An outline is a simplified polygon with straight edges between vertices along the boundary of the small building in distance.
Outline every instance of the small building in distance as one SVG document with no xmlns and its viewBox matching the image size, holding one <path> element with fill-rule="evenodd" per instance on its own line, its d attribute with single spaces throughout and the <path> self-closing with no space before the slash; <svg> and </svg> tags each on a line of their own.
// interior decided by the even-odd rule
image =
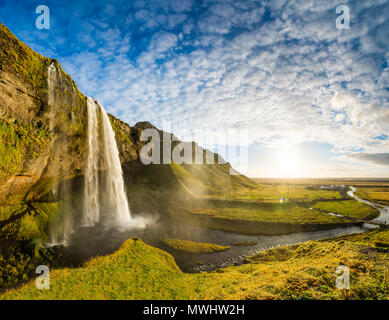
<svg viewBox="0 0 389 320">
<path fill-rule="evenodd" d="M 344 190 L 348 188 L 344 185 L 323 185 L 319 188 L 322 190 Z"/>
</svg>

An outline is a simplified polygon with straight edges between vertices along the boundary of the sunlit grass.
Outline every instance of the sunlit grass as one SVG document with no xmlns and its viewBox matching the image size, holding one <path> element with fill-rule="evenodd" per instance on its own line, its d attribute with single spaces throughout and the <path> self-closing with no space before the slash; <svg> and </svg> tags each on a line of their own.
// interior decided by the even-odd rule
<svg viewBox="0 0 389 320">
<path fill-rule="evenodd" d="M 192 254 L 201 254 L 227 250 L 231 247 L 227 246 L 223 246 L 215 244 L 197 242 L 185 240 L 177 239 L 165 239 L 164 242 L 165 244 L 174 249 L 185 253 Z"/>
<path fill-rule="evenodd" d="M 367 233 L 340 237 L 330 240 L 312 241 L 289 247 L 282 247 L 266 251 L 248 259 L 246 263 L 240 266 L 232 266 L 207 273 L 189 274 L 181 272 L 170 255 L 163 251 L 146 245 L 140 240 L 129 240 L 115 253 L 108 256 L 95 258 L 80 268 L 68 268 L 51 271 L 51 288 L 47 290 L 37 290 L 34 280 L 19 289 L 11 289 L 0 297 L 2 299 L 347 299 L 388 299 L 389 285 L 389 251 L 385 245 L 389 244 L 389 230 L 378 229 Z M 334 271 L 340 264 L 350 268 L 351 286 L 346 295 L 345 291 L 337 289 L 335 284 L 337 276 Z"/>
<path fill-rule="evenodd" d="M 372 187 L 366 187 L 362 188 L 358 188 L 355 194 L 357 196 L 363 199 L 373 202 L 380 203 L 385 205 L 389 205 L 389 188 L 385 188 L 381 187 L 382 188 Z"/>
<path fill-rule="evenodd" d="M 333 201 L 319 202 L 314 205 L 313 208 L 325 211 L 342 215 L 353 218 L 362 219 L 371 219 L 376 218 L 379 214 L 378 210 L 365 204 L 355 200 L 347 200 L 345 201 Z"/>
<path fill-rule="evenodd" d="M 345 222 L 344 219 L 316 211 L 309 208 L 300 206 L 290 202 L 282 203 L 262 203 L 258 202 L 254 203 L 250 203 L 227 201 L 215 201 L 204 203 L 204 206 L 200 206 L 192 209 L 189 211 L 194 214 L 211 216 L 217 218 L 222 218 L 240 220 L 245 220 L 269 222 L 298 223 L 334 223 Z"/>
</svg>

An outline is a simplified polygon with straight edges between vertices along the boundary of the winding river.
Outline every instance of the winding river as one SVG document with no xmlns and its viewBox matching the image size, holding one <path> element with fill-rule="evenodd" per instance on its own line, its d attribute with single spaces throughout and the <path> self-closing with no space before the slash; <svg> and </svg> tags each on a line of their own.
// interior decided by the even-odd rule
<svg viewBox="0 0 389 320">
<path fill-rule="evenodd" d="M 76 232 L 74 241 L 75 245 L 64 248 L 64 255 L 72 265 L 77 265 L 93 256 L 107 254 L 113 252 L 127 239 L 133 237 L 138 237 L 147 243 L 171 253 L 182 270 L 188 272 L 210 271 L 233 264 L 241 264 L 248 257 L 265 250 L 281 246 L 292 245 L 312 240 L 316 240 L 349 234 L 360 233 L 378 227 L 367 223 L 360 226 L 354 225 L 326 230 L 267 236 L 263 235 L 246 235 L 223 231 L 191 226 L 177 221 L 166 221 L 161 226 L 155 225 L 143 230 L 123 230 L 94 227 L 87 229 L 83 228 L 80 232 Z M 227 250 L 210 254 L 196 255 L 183 254 L 166 247 L 161 241 L 166 238 L 177 238 L 194 241 L 213 243 L 231 247 Z M 378 209 L 381 215 L 372 221 L 383 222 L 389 222 L 389 206 L 380 205 L 361 199 L 354 195 L 356 188 L 350 187 L 349 196 Z M 240 246 L 235 244 L 249 241 L 254 245 L 246 246 Z"/>
<path fill-rule="evenodd" d="M 214 269 L 227 266 L 231 264 L 241 264 L 245 258 L 256 254 L 262 251 L 276 247 L 292 245 L 312 240 L 316 240 L 344 235 L 348 234 L 359 233 L 379 227 L 372 224 L 365 223 L 361 226 L 354 226 L 317 231 L 307 232 L 299 232 L 290 234 L 269 236 L 257 235 L 242 235 L 234 233 L 221 231 L 203 232 L 197 235 L 193 235 L 189 238 L 184 238 L 189 240 L 216 243 L 222 245 L 229 245 L 232 247 L 226 251 L 192 257 L 175 257 L 177 262 L 184 270 L 194 272 L 214 270 Z M 379 205 L 359 198 L 354 194 L 357 188 L 351 187 L 347 194 L 353 198 L 377 209 L 380 211 L 380 215 L 371 221 L 386 223 L 389 221 L 389 206 Z M 248 241 L 256 242 L 256 244 L 251 246 L 235 246 L 230 244 L 241 242 L 246 242 Z M 186 228 L 183 226 L 181 232 Z"/>
</svg>

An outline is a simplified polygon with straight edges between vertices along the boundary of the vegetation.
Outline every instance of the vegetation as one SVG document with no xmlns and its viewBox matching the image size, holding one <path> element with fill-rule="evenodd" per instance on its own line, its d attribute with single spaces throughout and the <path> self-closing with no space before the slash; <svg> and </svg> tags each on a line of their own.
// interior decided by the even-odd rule
<svg viewBox="0 0 389 320">
<path fill-rule="evenodd" d="M 312 187 L 312 185 L 305 185 L 283 184 L 258 184 L 257 188 L 250 190 L 241 190 L 232 195 L 232 199 L 240 199 L 257 200 L 273 202 L 278 202 L 281 198 L 291 200 L 305 201 L 309 201 L 317 199 L 341 199 L 342 195 L 338 191 L 334 190 L 322 190 Z"/>
<path fill-rule="evenodd" d="M 219 251 L 224 251 L 229 249 L 231 247 L 227 246 L 223 246 L 215 244 L 203 243 L 185 240 L 177 239 L 165 239 L 164 242 L 166 245 L 178 251 L 180 251 L 189 254 L 198 254 L 211 253 Z"/>
<path fill-rule="evenodd" d="M 191 194 L 197 197 L 224 198 L 229 197 L 240 190 L 250 190 L 257 187 L 256 183 L 250 179 L 242 175 L 230 175 L 230 166 L 226 164 L 198 165 L 194 164 L 190 165 L 178 165 L 172 162 L 171 166 L 174 174 L 183 187 Z"/>
<path fill-rule="evenodd" d="M 389 188 L 387 187 L 366 187 L 362 188 L 358 188 L 355 194 L 358 197 L 372 202 L 381 204 L 385 205 L 389 205 Z"/>
<path fill-rule="evenodd" d="M 38 158 L 42 149 L 48 146 L 49 136 L 48 130 L 29 124 L 23 124 L 17 121 L 8 121 L 0 118 L 0 183 L 4 183 L 9 177 L 16 173 L 22 173 L 28 161 Z"/>
<path fill-rule="evenodd" d="M 29 87 L 36 92 L 47 93 L 47 80 L 46 82 L 47 69 L 50 59 L 46 58 L 35 52 L 17 39 L 5 26 L 0 23 L 0 69 L 16 75 Z"/>
<path fill-rule="evenodd" d="M 319 202 L 314 205 L 313 208 L 321 210 L 328 212 L 334 213 L 353 218 L 360 219 L 368 220 L 376 218 L 379 214 L 378 210 L 356 200 L 346 200 L 344 201 L 333 201 Z"/>
<path fill-rule="evenodd" d="M 205 201 L 202 206 L 191 209 L 190 212 L 199 215 L 205 215 L 219 218 L 223 218 L 237 220 L 244 220 L 268 222 L 297 223 L 295 224 L 314 223 L 334 223 L 347 222 L 344 219 L 304 207 L 291 202 L 281 203 L 251 202 L 235 201 Z"/>
<path fill-rule="evenodd" d="M 313 185 L 319 187 L 322 185 L 335 185 L 358 186 L 362 187 L 371 186 L 389 186 L 389 179 L 379 179 L 370 178 L 350 179 L 346 179 L 338 178 L 340 179 L 331 178 L 333 179 L 319 178 L 255 178 L 253 179 L 256 183 L 263 184 L 282 184 L 301 185 L 305 186 L 309 185 Z"/>
<path fill-rule="evenodd" d="M 20 217 L 11 223 L 0 226 L 0 290 L 8 287 L 17 285 L 29 279 L 35 275 L 35 270 L 36 266 L 43 264 L 51 266 L 59 266 L 61 262 L 58 248 L 41 248 L 41 242 L 48 239 L 46 230 L 48 221 L 58 212 L 58 204 L 54 203 L 47 204 L 41 203 L 28 204 L 22 203 L 13 206 L 4 206 L 0 208 L 1 223 L 12 217 L 22 214 Z"/>
<path fill-rule="evenodd" d="M 180 271 L 171 256 L 163 251 L 149 246 L 137 239 L 127 240 L 116 253 L 108 256 L 94 258 L 82 267 L 72 269 L 68 268 L 51 271 L 51 290 L 37 290 L 33 281 L 17 289 L 8 290 L 1 298 L 6 299 L 389 299 L 389 254 L 388 247 L 381 244 L 389 244 L 389 230 L 379 229 L 362 234 L 350 235 L 328 240 L 312 241 L 297 245 L 265 251 L 249 259 L 242 266 L 232 266 L 209 273 L 187 274 Z M 335 270 L 340 264 L 350 268 L 351 286 L 347 292 L 336 288 L 335 282 L 337 277 Z"/>
<path fill-rule="evenodd" d="M 181 272 L 170 255 L 162 251 L 148 246 L 138 239 L 128 240 L 114 255 L 94 258 L 82 267 L 57 269 L 52 272 L 52 290 L 36 290 L 33 280 L 19 289 L 10 289 L 2 298 L 53 299 L 148 299 L 281 298 L 285 299 L 344 298 L 343 293 L 334 287 L 333 272 L 340 263 L 351 268 L 353 285 L 347 298 L 388 298 L 388 252 L 389 242 L 387 230 L 376 230 L 366 234 L 319 242 L 309 242 L 301 245 L 267 251 L 248 260 L 245 265 L 223 269 L 211 273 L 187 274 Z M 85 142 L 87 123 L 86 112 L 86 99 L 69 76 L 62 69 L 56 60 L 43 57 L 23 44 L 0 22 L 0 68 L 15 84 L 15 90 L 32 105 L 24 104 L 24 100 L 17 100 L 9 93 L 4 95 L 4 109 L 0 110 L 0 186 L 12 176 L 24 174 L 37 182 L 32 186 L 27 184 L 27 191 L 19 192 L 24 202 L 0 207 L 0 289 L 18 285 L 34 276 L 36 265 L 43 264 L 53 268 L 61 265 L 58 248 L 41 248 L 41 242 L 47 240 L 47 227 L 50 220 L 58 218 L 59 204 L 37 202 L 57 181 L 82 173 L 84 156 L 87 148 Z M 312 201 L 342 199 L 344 195 L 337 191 L 319 190 L 319 182 L 295 181 L 268 181 L 260 184 L 242 175 L 230 175 L 230 165 L 172 165 L 170 166 L 152 166 L 138 169 L 138 175 L 129 176 L 127 183 L 132 198 L 130 203 L 140 211 L 147 206 L 156 210 L 172 207 L 183 200 L 198 204 L 191 208 L 192 214 L 237 220 L 292 223 L 296 225 L 312 223 L 338 223 L 346 220 L 307 208 Z M 139 137 L 139 131 L 133 130 L 110 115 L 123 162 L 137 159 L 140 146 L 134 137 Z M 351 201 L 316 202 L 317 208 L 357 217 L 369 218 L 374 216 L 373 210 Z M 177 239 L 167 239 L 165 244 L 188 253 L 212 252 L 229 249 L 218 245 L 191 242 Z M 370 185 L 359 192 L 362 197 L 386 204 L 389 199 L 383 182 L 374 182 L 379 188 L 370 182 L 360 180 L 358 186 Z M 47 67 L 54 62 L 59 71 L 59 78 L 51 93 L 55 102 L 48 108 L 48 92 Z M 48 166 L 43 160 L 39 168 L 35 160 L 49 156 Z M 11 196 L 5 192 L 2 199 L 9 200 Z M 34 172 L 45 169 L 43 175 Z M 279 203 L 280 198 L 288 199 L 283 203 Z"/>
</svg>

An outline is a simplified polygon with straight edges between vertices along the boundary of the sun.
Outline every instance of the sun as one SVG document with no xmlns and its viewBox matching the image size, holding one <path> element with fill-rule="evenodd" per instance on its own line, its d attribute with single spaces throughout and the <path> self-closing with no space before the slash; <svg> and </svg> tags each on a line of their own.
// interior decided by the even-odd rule
<svg viewBox="0 0 389 320">
<path fill-rule="evenodd" d="M 291 148 L 289 149 L 284 149 L 279 152 L 277 156 L 277 175 L 281 177 L 288 178 L 292 178 L 299 177 L 302 172 L 302 160 L 300 155 L 298 151 Z"/>
</svg>

